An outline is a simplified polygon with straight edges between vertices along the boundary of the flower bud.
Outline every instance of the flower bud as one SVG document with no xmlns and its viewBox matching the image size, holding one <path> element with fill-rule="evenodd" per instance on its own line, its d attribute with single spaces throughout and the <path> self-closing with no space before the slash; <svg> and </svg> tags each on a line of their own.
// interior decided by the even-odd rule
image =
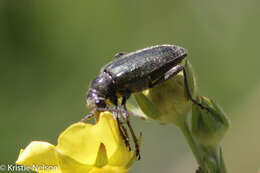
<svg viewBox="0 0 260 173">
<path fill-rule="evenodd" d="M 180 116 L 184 116 L 191 110 L 192 104 L 191 100 L 188 99 L 185 87 L 184 81 L 184 77 L 183 72 L 179 72 L 177 75 L 173 76 L 168 80 L 161 83 L 157 85 L 153 88 L 146 90 L 141 93 L 135 94 L 135 98 L 139 107 L 144 113 L 148 118 L 155 120 L 160 123 L 173 123 L 178 125 L 178 120 Z M 185 61 L 184 67 L 185 67 L 190 92 L 193 97 L 196 95 L 196 90 L 197 90 L 193 73 L 192 68 L 189 62 Z"/>
<path fill-rule="evenodd" d="M 207 109 L 203 109 L 199 106 L 195 104 L 193 104 L 192 109 L 192 128 L 191 126 L 193 136 L 200 144 L 208 146 L 217 146 L 220 142 L 224 136 L 229 127 L 230 121 L 223 110 L 213 101 L 205 97 L 199 97 L 201 98 L 197 99 L 201 104 L 208 108 L 208 111 Z"/>
</svg>

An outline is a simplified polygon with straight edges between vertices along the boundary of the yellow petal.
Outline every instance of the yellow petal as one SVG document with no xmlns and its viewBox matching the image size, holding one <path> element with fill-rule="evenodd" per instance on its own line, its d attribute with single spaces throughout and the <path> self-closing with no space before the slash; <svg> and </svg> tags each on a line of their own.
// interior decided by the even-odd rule
<svg viewBox="0 0 260 173">
<path fill-rule="evenodd" d="M 40 141 L 32 141 L 25 149 L 20 152 L 18 159 L 16 162 L 17 164 L 24 165 L 31 165 L 35 164 L 40 165 L 44 164 L 47 165 L 53 165 L 57 164 L 55 153 L 55 146 L 49 143 Z"/>
<path fill-rule="evenodd" d="M 126 168 L 118 167 L 106 166 L 102 168 L 96 168 L 92 169 L 89 173 L 127 173 L 129 169 L 124 169 Z"/>
<path fill-rule="evenodd" d="M 93 168 L 93 166 L 88 165 L 80 163 L 68 156 L 63 154 L 63 153 L 58 151 L 56 154 L 58 159 L 60 170 L 62 170 L 62 173 L 89 173 Z"/>
<path fill-rule="evenodd" d="M 107 165 L 101 168 L 95 167 L 90 165 L 82 164 L 71 158 L 72 157 L 67 156 L 60 152 L 57 152 L 57 156 L 59 160 L 59 164 L 62 171 L 62 173 L 74 173 L 72 172 L 79 173 L 127 173 L 129 169 L 128 169 L 121 167 Z"/>
<path fill-rule="evenodd" d="M 126 146 L 123 140 L 120 140 L 120 141 L 114 153 L 110 158 L 109 161 L 109 165 L 117 166 L 121 165 L 119 166 L 125 167 L 132 158 L 134 157 L 135 160 L 135 153 L 130 151 L 129 150 Z"/>
<path fill-rule="evenodd" d="M 33 141 L 24 149 L 25 150 L 21 149 L 17 162 L 16 160 L 16 164 L 23 165 L 30 168 L 32 170 L 39 172 L 46 172 L 51 171 L 49 172 L 57 173 L 60 171 L 58 165 L 57 159 L 55 153 L 55 146 L 49 143 L 40 141 Z M 41 170 L 43 171 L 38 171 Z"/>
<path fill-rule="evenodd" d="M 116 121 L 113 117 L 113 115 L 109 112 L 105 112 L 100 114 L 100 118 L 97 124 L 94 129 L 97 135 L 96 137 L 99 139 L 100 143 L 102 142 L 105 145 L 108 157 L 109 158 L 112 156 L 116 149 L 121 138 Z M 99 148 L 99 145 L 98 146 Z"/>
<path fill-rule="evenodd" d="M 134 152 L 129 152 L 119 132 L 118 126 L 111 113 L 106 112 L 100 114 L 98 122 L 95 125 L 82 123 L 75 123 L 65 130 L 58 138 L 58 144 L 56 147 L 51 144 L 46 142 L 36 141 L 31 142 L 25 149 L 20 151 L 18 159 L 16 163 L 30 167 L 30 170 L 34 166 L 42 166 L 43 170 L 36 170 L 37 172 L 44 173 L 69 173 L 73 172 L 82 173 L 125 173 L 129 170 L 129 166 L 135 158 Z M 56 166 L 57 170 L 46 170 L 46 166 Z"/>
<path fill-rule="evenodd" d="M 116 122 L 110 112 L 100 113 L 99 121 L 95 125 L 82 123 L 76 123 L 72 125 L 68 128 L 59 136 L 57 148 L 65 154 L 69 156 L 80 163 L 85 164 L 91 165 L 95 164 L 96 159 L 100 144 L 102 143 L 106 146 L 108 159 L 113 155 L 113 154 L 117 148 L 119 141 L 119 137 L 120 139 L 118 128 Z"/>
<path fill-rule="evenodd" d="M 109 163 L 107 164 L 113 166 L 113 168 L 118 167 L 116 166 L 124 167 L 129 164 L 130 160 L 134 160 L 136 159 L 135 154 L 135 152 L 131 151 L 129 151 L 128 147 L 126 147 L 125 143 L 122 138 L 119 131 L 118 126 L 115 119 L 114 119 L 112 114 L 110 112 L 100 113 L 100 119 L 97 127 L 100 128 L 100 134 L 102 134 L 102 140 L 106 148 L 106 150 L 108 154 Z M 109 137 L 108 133 L 103 133 L 108 129 L 111 131 L 110 135 Z M 134 158 L 134 159 L 131 158 L 135 157 Z"/>
</svg>

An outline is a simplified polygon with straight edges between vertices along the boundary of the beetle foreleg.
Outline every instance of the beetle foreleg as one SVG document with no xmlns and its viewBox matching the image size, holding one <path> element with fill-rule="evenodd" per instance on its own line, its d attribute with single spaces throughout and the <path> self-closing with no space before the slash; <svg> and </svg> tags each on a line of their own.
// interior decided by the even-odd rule
<svg viewBox="0 0 260 173">
<path fill-rule="evenodd" d="M 126 128 L 124 127 L 123 122 L 120 121 L 120 127 L 121 127 L 124 134 L 126 138 L 127 142 L 126 146 L 127 144 L 129 148 L 129 151 L 133 150 L 131 148 L 131 146 L 129 142 L 129 136 Z"/>
<path fill-rule="evenodd" d="M 115 113 L 120 112 L 120 110 L 119 109 L 111 108 L 97 108 L 98 111 L 104 111 L 102 112 L 107 111 L 109 111 Z M 140 115 L 128 110 L 129 111 L 127 111 L 129 115 L 139 118 L 143 120 L 146 120 L 147 118 L 141 115 Z"/>
<path fill-rule="evenodd" d="M 84 122 L 88 120 L 89 119 L 94 117 L 94 115 L 95 114 L 91 113 L 87 115 L 80 120 L 80 122 Z"/>
<path fill-rule="evenodd" d="M 138 157 L 138 161 L 139 160 L 141 159 L 140 154 L 140 152 L 137 138 L 131 125 L 129 119 L 129 115 L 126 107 L 126 103 L 127 97 L 124 97 L 122 101 L 122 104 L 125 115 L 125 120 L 126 118 L 127 125 L 130 131 L 131 135 L 132 136 L 135 147 L 136 156 Z"/>
<path fill-rule="evenodd" d="M 120 119 L 119 111 L 114 112 L 116 113 L 116 119 L 118 127 L 120 134 L 122 137 L 124 141 L 126 146 L 130 148 L 128 149 L 131 150 L 130 144 L 129 141 L 128 135 L 125 128 L 121 122 Z M 116 110 L 118 110 L 118 108 L 116 105 Z"/>
<path fill-rule="evenodd" d="M 129 147 L 130 152 L 131 151 L 131 147 L 129 141 L 129 137 L 126 129 L 123 125 L 123 124 L 120 120 L 120 114 L 119 116 L 120 110 L 119 111 L 118 106 L 115 107 L 117 108 L 99 108 L 96 110 L 104 112 L 105 111 L 109 111 L 113 113 L 115 119 L 116 119 L 120 135 L 121 135 L 124 141 L 126 146 Z"/>
</svg>

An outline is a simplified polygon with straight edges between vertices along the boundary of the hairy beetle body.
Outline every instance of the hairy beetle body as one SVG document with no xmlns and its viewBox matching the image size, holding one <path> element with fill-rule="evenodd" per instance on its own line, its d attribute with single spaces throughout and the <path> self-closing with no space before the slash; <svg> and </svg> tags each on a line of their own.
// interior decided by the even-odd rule
<svg viewBox="0 0 260 173">
<path fill-rule="evenodd" d="M 95 106 L 92 100 L 91 102 L 91 96 L 96 101 L 101 105 L 99 106 L 105 108 L 105 100 L 108 99 L 115 104 L 115 100 L 120 96 L 124 97 L 129 97 L 129 94 L 142 91 L 152 86 L 155 81 L 160 79 L 168 71 L 173 67 L 180 63 L 186 55 L 185 49 L 178 46 L 170 45 L 159 45 L 140 50 L 130 53 L 125 53 L 116 58 L 116 59 L 103 67 L 101 71 L 99 76 L 92 82 L 89 92 L 88 99 L 91 104 L 88 104 L 92 110 Z M 99 97 L 100 101 L 97 101 Z"/>
</svg>

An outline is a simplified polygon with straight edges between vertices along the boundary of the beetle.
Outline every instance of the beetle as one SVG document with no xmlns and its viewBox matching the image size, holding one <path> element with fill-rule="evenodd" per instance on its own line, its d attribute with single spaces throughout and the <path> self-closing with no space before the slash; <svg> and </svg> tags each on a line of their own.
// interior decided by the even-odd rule
<svg viewBox="0 0 260 173">
<path fill-rule="evenodd" d="M 187 57 L 187 51 L 182 47 L 174 45 L 158 45 L 127 53 L 119 53 L 115 55 L 115 60 L 109 63 L 102 68 L 99 75 L 93 80 L 88 91 L 87 100 L 87 106 L 91 112 L 84 120 L 92 116 L 96 115 L 100 112 L 108 110 L 109 111 L 116 112 L 115 118 L 117 121 L 120 133 L 123 137 L 127 146 L 131 150 L 126 130 L 120 120 L 119 112 L 124 112 L 123 116 L 131 133 L 135 145 L 136 155 L 140 158 L 139 147 L 137 143 L 137 139 L 131 126 L 129 120 L 129 111 L 127 111 L 126 102 L 133 93 L 141 92 L 146 89 L 152 88 L 158 84 L 165 81 L 174 76 L 181 71 L 183 71 L 184 77 L 184 82 L 188 97 L 192 102 L 204 108 L 205 107 L 192 98 L 189 89 L 185 69 L 182 63 L 183 59 Z M 122 98 L 121 109 L 118 107 L 118 98 Z M 110 102 L 116 107 L 113 109 L 109 108 Z"/>
</svg>

